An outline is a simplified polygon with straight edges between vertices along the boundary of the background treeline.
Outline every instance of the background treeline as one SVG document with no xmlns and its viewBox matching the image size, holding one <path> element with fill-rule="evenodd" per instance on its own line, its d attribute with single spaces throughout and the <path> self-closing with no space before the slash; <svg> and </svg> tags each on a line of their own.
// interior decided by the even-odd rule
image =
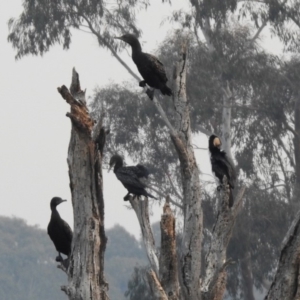
<svg viewBox="0 0 300 300">
<path fill-rule="evenodd" d="M 57 254 L 53 245 L 47 234 L 46 230 L 33 226 L 28 226 L 24 220 L 16 218 L 0 217 L 0 234 L 1 238 L 0 243 L 0 299 L 11 300 L 63 300 L 68 298 L 60 290 L 60 286 L 67 283 L 67 277 L 62 271 L 56 268 L 57 263 L 54 260 Z M 106 276 L 110 284 L 109 294 L 111 299 L 126 299 L 124 294 L 127 289 L 129 280 L 133 272 L 135 267 L 145 266 L 147 262 L 145 254 L 140 242 L 136 240 L 134 236 L 130 234 L 121 226 L 116 226 L 107 231 L 108 242 L 105 256 Z"/>
</svg>

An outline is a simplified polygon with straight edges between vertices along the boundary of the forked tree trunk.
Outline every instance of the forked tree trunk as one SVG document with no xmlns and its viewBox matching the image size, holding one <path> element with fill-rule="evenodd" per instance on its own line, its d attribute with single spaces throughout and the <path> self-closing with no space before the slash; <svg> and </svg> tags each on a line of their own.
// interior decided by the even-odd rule
<svg viewBox="0 0 300 300">
<path fill-rule="evenodd" d="M 99 125 L 95 127 L 100 130 L 92 137 L 92 132 L 94 123 L 90 116 L 86 105 L 85 94 L 80 88 L 79 75 L 73 68 L 72 80 L 70 92 L 65 85 L 57 90 L 70 106 L 72 111 L 66 115 L 72 120 L 72 128 L 68 154 L 68 158 L 70 185 L 74 215 L 74 229 L 72 245 L 72 252 L 69 259 L 68 278 L 68 285 L 61 287 L 68 296 L 70 300 L 80 300 L 84 299 L 97 300 L 104 300 L 108 299 L 107 292 L 108 286 L 105 281 L 103 272 L 104 268 L 104 254 L 106 243 L 106 238 L 104 228 L 104 212 L 103 189 L 102 164 L 102 152 L 105 141 L 105 130 Z"/>
</svg>

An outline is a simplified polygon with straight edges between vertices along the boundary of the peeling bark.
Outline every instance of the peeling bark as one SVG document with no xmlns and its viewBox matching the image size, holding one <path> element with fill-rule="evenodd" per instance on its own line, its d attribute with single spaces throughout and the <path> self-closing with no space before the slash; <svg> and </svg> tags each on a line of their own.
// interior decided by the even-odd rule
<svg viewBox="0 0 300 300">
<path fill-rule="evenodd" d="M 70 185 L 74 215 L 74 229 L 72 245 L 72 250 L 68 272 L 68 286 L 63 286 L 62 289 L 68 296 L 70 300 L 80 300 L 85 299 L 100 300 L 104 300 L 108 299 L 107 293 L 108 287 L 103 274 L 104 264 L 104 253 L 106 245 L 106 238 L 104 228 L 104 212 L 103 189 L 102 164 L 102 155 L 97 149 L 96 145 L 91 135 L 94 123 L 90 116 L 85 103 L 85 92 L 81 91 L 78 73 L 73 69 L 70 91 L 64 85 L 57 90 L 70 106 L 72 111 L 66 115 L 72 120 L 72 128 L 68 154 L 68 158 Z M 106 132 L 102 130 L 97 137 L 98 138 Z"/>
<path fill-rule="evenodd" d="M 265 298 L 265 300 L 293 300 L 300 299 L 300 211 L 299 211 L 288 232 L 283 242 L 282 247 L 281 253 L 276 274 L 272 284 L 268 293 Z"/>
<path fill-rule="evenodd" d="M 177 300 L 179 297 L 178 267 L 177 261 L 176 244 L 175 218 L 168 202 L 168 197 L 167 201 L 164 206 L 163 211 L 164 212 L 161 218 L 161 240 L 160 263 L 160 278 L 161 284 L 165 292 L 168 296 L 168 300 Z"/>
<path fill-rule="evenodd" d="M 152 231 L 149 219 L 148 198 L 144 197 L 144 200 L 139 200 L 138 197 L 134 197 L 129 200 L 137 216 L 141 229 L 144 243 L 147 254 L 151 267 L 155 273 L 157 278 L 158 278 L 159 274 L 159 263 L 156 251 L 155 242 Z"/>
<path fill-rule="evenodd" d="M 226 275 L 225 268 L 231 262 L 226 260 L 227 247 L 231 237 L 237 214 L 239 210 L 245 190 L 245 187 L 241 188 L 236 198 L 235 204 L 231 207 L 229 207 L 229 188 L 226 177 L 225 175 L 223 180 L 222 199 L 218 213 L 217 219 L 212 232 L 212 236 L 210 248 L 206 257 L 206 271 L 201 287 L 203 299 L 211 300 L 212 299 L 219 300 L 223 299 L 223 294 L 226 287 Z"/>
<path fill-rule="evenodd" d="M 174 99 L 173 97 L 175 112 L 175 123 L 176 135 L 171 134 L 172 140 L 177 152 L 180 162 L 181 176 L 183 191 L 183 202 L 184 224 L 182 243 L 181 247 L 180 268 L 181 283 L 182 293 L 185 299 L 191 299 L 196 300 L 201 298 L 199 290 L 201 267 L 201 251 L 202 229 L 203 223 L 201 201 L 201 190 L 199 177 L 200 173 L 196 161 L 192 144 L 192 139 L 190 123 L 190 109 L 186 94 L 186 79 L 187 53 L 186 44 L 183 44 L 180 59 L 176 66 L 174 74 L 175 86 Z"/>
</svg>

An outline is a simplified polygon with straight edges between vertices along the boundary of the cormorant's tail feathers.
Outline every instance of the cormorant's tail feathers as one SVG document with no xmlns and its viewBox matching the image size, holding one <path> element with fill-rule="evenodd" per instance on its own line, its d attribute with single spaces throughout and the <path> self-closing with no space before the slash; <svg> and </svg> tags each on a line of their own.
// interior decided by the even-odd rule
<svg viewBox="0 0 300 300">
<path fill-rule="evenodd" d="M 163 95 L 165 95 L 172 96 L 173 94 L 171 89 L 166 85 L 162 88 L 161 87 L 161 91 Z"/>
</svg>

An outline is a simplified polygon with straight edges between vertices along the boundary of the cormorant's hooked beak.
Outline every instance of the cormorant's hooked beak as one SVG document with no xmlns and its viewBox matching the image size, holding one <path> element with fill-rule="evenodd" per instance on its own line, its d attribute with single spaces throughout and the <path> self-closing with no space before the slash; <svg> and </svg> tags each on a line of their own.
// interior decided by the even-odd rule
<svg viewBox="0 0 300 300">
<path fill-rule="evenodd" d="M 61 199 L 60 203 L 65 202 L 68 200 L 62 199 Z"/>
<path fill-rule="evenodd" d="M 213 140 L 213 145 L 216 147 L 220 148 L 221 144 L 221 140 L 217 137 Z"/>
<path fill-rule="evenodd" d="M 109 166 L 108 170 L 108 174 L 111 170 L 112 168 L 112 166 Z"/>
<path fill-rule="evenodd" d="M 114 39 L 124 40 L 122 38 L 122 36 L 118 37 L 114 37 Z"/>
</svg>

